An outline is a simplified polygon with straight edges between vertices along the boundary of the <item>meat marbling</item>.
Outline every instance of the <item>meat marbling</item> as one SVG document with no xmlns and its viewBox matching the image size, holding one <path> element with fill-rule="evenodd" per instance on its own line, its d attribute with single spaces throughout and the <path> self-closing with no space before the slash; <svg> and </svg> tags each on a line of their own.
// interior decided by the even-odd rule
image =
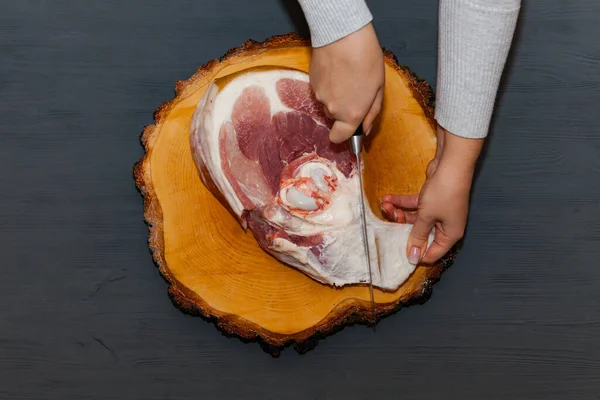
<svg viewBox="0 0 600 400">
<path fill-rule="evenodd" d="M 248 70 L 211 82 L 198 104 L 192 119 L 190 137 L 193 158 L 203 182 L 235 215 L 244 229 L 250 229 L 261 248 L 282 262 L 325 284 L 340 286 L 368 282 L 368 274 L 360 224 L 358 167 L 347 143 L 333 145 L 328 137 L 332 122 L 325 115 L 310 86 L 308 75 L 301 71 L 277 67 L 268 67 Z M 379 219 L 366 207 L 374 285 L 385 290 L 396 290 L 410 275 L 416 267 L 408 262 L 405 250 L 411 225 L 387 222 Z"/>
</svg>

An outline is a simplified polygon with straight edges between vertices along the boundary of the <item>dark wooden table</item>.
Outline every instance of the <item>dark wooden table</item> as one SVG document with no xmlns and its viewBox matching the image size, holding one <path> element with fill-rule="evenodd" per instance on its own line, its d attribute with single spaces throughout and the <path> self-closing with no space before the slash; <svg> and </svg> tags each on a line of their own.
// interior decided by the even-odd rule
<svg viewBox="0 0 600 400">
<path fill-rule="evenodd" d="M 153 264 L 146 244 L 147 232 L 142 215 L 142 202 L 132 180 L 132 166 L 142 153 L 137 137 L 159 103 L 172 97 L 175 80 L 188 78 L 200 65 L 251 38 L 259 40 L 292 30 L 306 31 L 294 1 L 263 0 L 125 1 L 0 1 L 0 243 L 3 256 L 0 289 L 0 399 L 120 400 L 133 399 L 370 399 L 600 399 L 600 4 L 597 0 L 525 1 L 513 58 L 502 89 L 488 150 L 474 192 L 467 239 L 463 253 L 437 286 L 428 304 L 409 308 L 381 322 L 376 333 L 364 327 L 350 327 L 320 343 L 317 348 L 303 356 L 287 349 L 278 360 L 270 357 L 258 346 L 223 337 L 212 324 L 182 314 L 167 300 L 166 285 Z M 371 1 L 382 44 L 396 53 L 400 61 L 435 86 L 437 1 Z"/>
</svg>

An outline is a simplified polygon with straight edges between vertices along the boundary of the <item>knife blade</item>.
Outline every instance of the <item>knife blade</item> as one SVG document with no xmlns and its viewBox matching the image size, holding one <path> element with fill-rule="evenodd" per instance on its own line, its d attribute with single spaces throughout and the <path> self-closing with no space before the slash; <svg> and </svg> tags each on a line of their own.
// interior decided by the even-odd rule
<svg viewBox="0 0 600 400">
<path fill-rule="evenodd" d="M 368 240 L 368 233 L 367 229 L 365 205 L 364 190 L 362 172 L 361 165 L 362 167 L 363 133 L 362 123 L 360 125 L 350 139 L 350 145 L 352 153 L 355 154 L 357 164 L 359 181 L 361 222 L 363 243 L 366 257 L 369 279 L 369 287 L 373 317 L 375 317 L 375 305 L 372 278 L 372 274 L 371 261 Z"/>
</svg>

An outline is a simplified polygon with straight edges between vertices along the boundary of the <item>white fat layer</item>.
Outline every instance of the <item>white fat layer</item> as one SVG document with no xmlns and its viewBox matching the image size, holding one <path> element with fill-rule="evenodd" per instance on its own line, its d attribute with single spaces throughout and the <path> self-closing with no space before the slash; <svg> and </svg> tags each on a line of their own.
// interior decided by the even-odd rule
<svg viewBox="0 0 600 400">
<path fill-rule="evenodd" d="M 322 191 L 326 184 L 323 178 L 323 172 L 335 175 L 338 180 L 336 189 L 332 194 L 330 206 L 324 210 L 302 217 L 298 215 L 292 216 L 276 205 L 263 216 L 273 224 L 281 226 L 290 234 L 307 236 L 321 234 L 324 240 L 319 258 L 308 249 L 281 238 L 274 239 L 273 248 L 266 251 L 286 264 L 299 270 L 321 283 L 339 286 L 368 282 L 368 272 L 362 236 L 359 201 L 359 181 L 356 172 L 347 179 L 335 166 L 327 167 L 324 163 L 310 162 L 298 169 L 301 176 L 311 176 Z M 215 184 L 238 216 L 243 212 L 243 206 L 222 172 L 219 150 L 219 130 L 222 123 L 231 120 L 231 112 L 236 99 L 244 88 L 251 85 L 257 85 L 264 88 L 271 103 L 271 112 L 289 111 L 280 101 L 275 88 L 276 80 L 286 77 L 307 81 L 309 76 L 299 71 L 275 70 L 263 72 L 252 72 L 237 77 L 219 92 L 214 84 L 209 85 L 194 114 L 191 126 L 191 142 L 194 149 L 194 158 L 202 160 Z M 366 215 L 372 270 L 373 284 L 385 290 L 395 290 L 407 279 L 416 267 L 409 263 L 406 254 L 406 246 L 412 225 L 387 222 L 378 219 L 366 204 Z M 429 238 L 429 246 L 433 239 L 433 231 Z M 201 175 L 206 183 L 206 177 Z"/>
<path fill-rule="evenodd" d="M 274 250 L 280 253 L 286 254 L 296 260 L 296 262 L 303 264 L 309 264 L 309 248 L 299 246 L 285 239 L 279 238 L 275 238 L 273 241 L 273 250 Z"/>
<path fill-rule="evenodd" d="M 366 214 L 369 249 L 373 281 L 374 285 L 386 290 L 395 290 L 414 272 L 415 266 L 409 263 L 406 253 L 406 247 L 412 225 L 387 222 L 378 219 L 372 212 L 369 207 L 366 207 Z M 332 285 L 341 286 L 357 282 L 368 283 L 368 273 L 367 260 L 364 249 L 360 219 L 343 228 L 329 234 L 335 236 L 335 241 L 325 248 L 322 256 L 323 262 L 327 267 L 327 275 Z M 433 240 L 433 232 L 429 238 L 429 246 Z"/>
<path fill-rule="evenodd" d="M 223 195 L 234 212 L 239 216 L 243 210 L 242 204 L 224 175 L 221 163 L 218 144 L 219 130 L 213 132 L 214 106 L 218 93 L 218 87 L 212 82 L 210 83 L 199 102 L 192 118 L 190 129 L 190 139 L 196 164 L 200 162 L 205 166 L 209 173 L 212 181 Z M 204 175 L 203 171 L 200 169 L 200 174 L 205 184 L 209 181 Z"/>
<path fill-rule="evenodd" d="M 299 246 L 285 239 L 280 238 L 274 239 L 274 256 L 302 271 L 321 283 L 339 286 L 368 282 L 368 270 L 362 237 L 362 231 L 359 223 L 353 223 L 345 228 L 327 232 L 325 237 L 329 239 L 325 245 L 321 260 L 317 259 L 307 247 Z M 414 272 L 415 266 L 409 263 L 405 251 L 409 234 L 412 226 L 408 224 L 400 224 L 381 221 L 367 210 L 368 219 L 369 247 L 373 281 L 374 286 L 387 290 L 395 290 Z M 429 239 L 429 246 L 433 239 L 433 232 Z"/>
</svg>

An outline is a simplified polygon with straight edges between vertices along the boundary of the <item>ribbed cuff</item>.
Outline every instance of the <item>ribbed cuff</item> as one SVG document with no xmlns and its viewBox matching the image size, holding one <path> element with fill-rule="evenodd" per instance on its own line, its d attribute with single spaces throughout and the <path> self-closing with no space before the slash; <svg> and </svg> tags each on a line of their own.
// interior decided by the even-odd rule
<svg viewBox="0 0 600 400">
<path fill-rule="evenodd" d="M 298 0 L 307 21 L 310 30 L 312 47 L 321 47 L 338 40 L 360 29 L 372 21 L 373 17 L 364 0 Z"/>
<path fill-rule="evenodd" d="M 519 11 L 520 1 L 513 1 L 510 6 L 498 7 L 499 2 L 492 6 L 478 5 L 476 0 L 440 0 L 439 11 L 438 63 L 435 118 L 441 126 L 455 135 L 468 138 L 483 138 L 487 136 L 500 80 L 510 48 Z"/>
</svg>

